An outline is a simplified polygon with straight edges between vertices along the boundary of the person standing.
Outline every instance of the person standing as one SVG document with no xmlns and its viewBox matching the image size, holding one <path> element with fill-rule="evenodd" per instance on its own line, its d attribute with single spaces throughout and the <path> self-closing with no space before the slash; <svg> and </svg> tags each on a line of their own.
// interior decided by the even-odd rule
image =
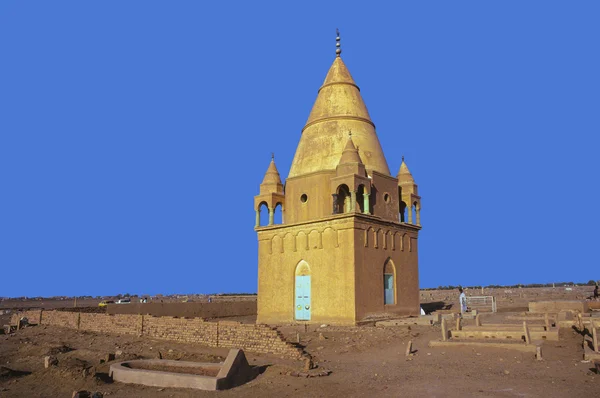
<svg viewBox="0 0 600 398">
<path fill-rule="evenodd" d="M 461 315 L 465 313 L 467 310 L 467 305 L 466 296 L 462 288 L 463 287 L 459 287 L 460 296 L 459 297 L 460 307 L 461 311 Z"/>
</svg>

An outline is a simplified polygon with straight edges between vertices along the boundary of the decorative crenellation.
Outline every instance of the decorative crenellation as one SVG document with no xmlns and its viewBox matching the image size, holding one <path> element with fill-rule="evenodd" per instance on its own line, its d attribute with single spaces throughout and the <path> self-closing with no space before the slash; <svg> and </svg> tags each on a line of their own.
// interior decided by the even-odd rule
<svg viewBox="0 0 600 398">
<path fill-rule="evenodd" d="M 416 237 L 411 236 L 408 232 L 395 231 L 382 228 L 375 228 L 370 226 L 364 230 L 364 246 L 365 248 L 369 247 L 377 249 L 389 250 L 396 251 L 396 250 L 403 251 L 407 249 L 410 253 L 414 244 L 416 247 Z"/>
<path fill-rule="evenodd" d="M 331 226 L 327 226 L 319 229 L 314 228 L 307 231 L 302 230 L 293 232 L 289 231 L 273 235 L 270 240 L 265 241 L 269 246 L 269 254 L 276 252 L 283 253 L 287 251 L 295 252 L 299 251 L 318 250 L 325 248 L 339 248 L 339 240 L 338 231 Z"/>
</svg>

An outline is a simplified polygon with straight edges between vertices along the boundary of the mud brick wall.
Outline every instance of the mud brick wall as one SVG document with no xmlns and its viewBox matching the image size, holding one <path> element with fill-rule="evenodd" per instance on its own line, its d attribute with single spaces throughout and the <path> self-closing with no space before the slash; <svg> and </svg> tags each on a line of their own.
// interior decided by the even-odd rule
<svg viewBox="0 0 600 398">
<path fill-rule="evenodd" d="M 79 313 L 68 312 L 50 311 L 44 311 L 42 317 L 42 324 L 52 326 L 61 326 L 66 327 L 72 329 L 77 329 L 79 320 Z"/>
<path fill-rule="evenodd" d="M 17 325 L 19 320 L 23 317 L 27 318 L 29 323 L 34 324 L 39 324 L 40 322 L 40 318 L 42 315 L 42 310 L 30 310 L 26 311 L 18 312 L 12 314 L 11 319 L 11 325 Z"/>
<path fill-rule="evenodd" d="M 158 316 L 183 317 L 192 318 L 211 318 L 237 316 L 257 315 L 257 305 L 256 301 L 247 300 L 236 302 L 224 302 L 202 303 L 198 302 L 180 303 L 159 303 L 155 302 L 149 303 L 109 304 L 107 307 L 106 312 L 110 314 L 140 314 Z"/>
<path fill-rule="evenodd" d="M 223 321 L 218 323 L 219 327 L 218 334 L 218 342 L 220 347 L 241 348 L 245 350 L 299 358 L 303 354 L 301 350 L 287 343 L 279 331 L 266 325 L 241 324 L 232 322 Z"/>
<path fill-rule="evenodd" d="M 196 343 L 212 347 L 218 347 L 218 323 L 214 322 L 206 322 L 200 318 L 193 318 L 189 319 L 185 318 L 144 316 L 143 335 L 151 337 L 181 342 L 192 343 Z"/>
<path fill-rule="evenodd" d="M 586 301 L 566 300 L 560 300 L 558 301 L 535 301 L 529 302 L 529 312 L 539 313 L 552 312 L 559 312 L 565 310 L 570 310 L 577 311 L 583 313 L 589 312 L 588 304 Z"/>
<path fill-rule="evenodd" d="M 79 330 L 103 333 L 128 334 L 135 335 L 142 335 L 142 327 L 143 317 L 139 315 L 113 315 L 89 313 L 80 313 L 80 319 Z"/>
<path fill-rule="evenodd" d="M 55 311 L 42 311 L 38 310 L 15 313 L 11 319 L 11 324 L 17 324 L 19 318 L 25 316 L 29 319 L 30 323 L 38 323 L 45 325 L 63 327 L 84 331 L 118 334 L 127 334 L 167 340 L 185 343 L 193 343 L 213 347 L 240 348 L 248 351 L 282 356 L 290 358 L 300 359 L 304 353 L 301 349 L 287 342 L 279 331 L 267 325 L 259 324 L 243 324 L 225 321 L 217 322 L 208 322 L 200 318 L 157 317 L 145 315 L 82 313 Z"/>
</svg>

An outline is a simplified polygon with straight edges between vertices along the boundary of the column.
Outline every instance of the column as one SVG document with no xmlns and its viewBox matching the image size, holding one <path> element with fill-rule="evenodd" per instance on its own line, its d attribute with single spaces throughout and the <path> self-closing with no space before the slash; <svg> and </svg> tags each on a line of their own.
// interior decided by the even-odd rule
<svg viewBox="0 0 600 398">
<path fill-rule="evenodd" d="M 413 223 L 412 218 L 412 205 L 408 206 L 407 204 L 407 207 L 408 223 L 411 224 Z"/>
<path fill-rule="evenodd" d="M 355 191 L 351 191 L 351 199 L 350 208 L 350 212 L 355 212 L 356 206 L 356 196 L 357 192 Z"/>
<path fill-rule="evenodd" d="M 336 194 L 332 194 L 333 202 L 333 209 L 332 214 L 338 214 L 338 202 L 337 204 L 338 199 L 338 195 Z"/>
<path fill-rule="evenodd" d="M 274 209 L 269 208 L 269 225 L 273 225 L 274 223 Z"/>
<path fill-rule="evenodd" d="M 256 220 L 255 227 L 259 227 L 260 225 L 260 209 L 257 209 L 256 212 Z"/>
<path fill-rule="evenodd" d="M 364 209 L 363 213 L 366 214 L 370 214 L 370 209 L 369 196 L 370 196 L 365 190 L 363 194 Z"/>
<path fill-rule="evenodd" d="M 420 222 L 420 206 L 416 206 L 416 223 L 419 227 L 421 225 Z"/>
</svg>

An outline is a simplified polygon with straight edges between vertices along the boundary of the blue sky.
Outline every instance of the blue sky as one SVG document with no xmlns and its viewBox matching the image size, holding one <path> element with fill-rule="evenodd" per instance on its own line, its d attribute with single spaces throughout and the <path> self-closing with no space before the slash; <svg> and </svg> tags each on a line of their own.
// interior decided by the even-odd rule
<svg viewBox="0 0 600 398">
<path fill-rule="evenodd" d="M 257 242 L 254 226 L 253 200 L 274 151 L 281 176 L 286 177 L 304 124 L 335 53 L 335 27 L 341 30 L 344 61 L 361 89 L 392 173 L 396 174 L 403 154 L 422 195 L 422 230 L 419 243 L 421 286 L 525 283 L 600 279 L 597 250 L 600 224 L 598 176 L 600 61 L 598 50 L 600 3 L 593 1 L 565 2 L 544 1 L 312 2 L 279 2 L 117 1 L 107 2 L 2 0 L 0 12 L 0 296 L 248 292 L 256 292 Z"/>
</svg>

